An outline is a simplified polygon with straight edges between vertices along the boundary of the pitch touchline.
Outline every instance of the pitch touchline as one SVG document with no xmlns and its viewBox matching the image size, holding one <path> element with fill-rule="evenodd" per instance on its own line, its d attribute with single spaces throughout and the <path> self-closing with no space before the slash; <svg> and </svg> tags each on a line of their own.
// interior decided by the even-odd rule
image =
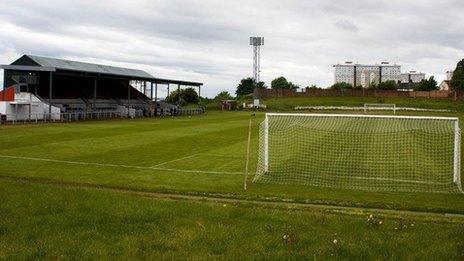
<svg viewBox="0 0 464 261">
<path fill-rule="evenodd" d="M 30 157 L 16 156 L 4 155 L 0 155 L 0 158 L 4 158 L 19 159 L 39 161 L 60 163 L 80 165 L 96 166 L 103 167 L 113 167 L 132 168 L 139 169 L 158 170 L 191 173 L 216 174 L 242 175 L 244 174 L 241 172 L 219 171 L 211 171 L 193 170 L 179 169 L 167 168 L 155 167 L 157 166 L 149 167 L 140 166 L 126 165 L 117 164 L 103 163 L 83 162 L 73 161 L 61 160 L 41 158 Z"/>
</svg>

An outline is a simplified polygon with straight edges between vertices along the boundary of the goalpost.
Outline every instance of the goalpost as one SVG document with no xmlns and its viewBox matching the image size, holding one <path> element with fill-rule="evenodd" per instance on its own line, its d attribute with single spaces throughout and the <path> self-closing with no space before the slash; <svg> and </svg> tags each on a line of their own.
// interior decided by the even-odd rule
<svg viewBox="0 0 464 261">
<path fill-rule="evenodd" d="M 365 103 L 364 106 L 364 110 L 365 114 L 368 110 L 392 110 L 395 115 L 396 113 L 396 106 L 395 104 L 391 104 L 373 103 Z"/>
<path fill-rule="evenodd" d="M 458 118 L 441 117 L 375 115 L 268 113 L 260 126 L 258 166 L 253 182 L 304 185 L 376 191 L 413 192 L 462 193 L 460 170 L 460 131 Z"/>
</svg>

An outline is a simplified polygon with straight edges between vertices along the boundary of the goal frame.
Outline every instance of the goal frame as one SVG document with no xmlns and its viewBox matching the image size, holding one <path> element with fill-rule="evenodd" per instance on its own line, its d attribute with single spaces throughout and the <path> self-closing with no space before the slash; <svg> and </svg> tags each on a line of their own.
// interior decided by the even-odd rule
<svg viewBox="0 0 464 261">
<path fill-rule="evenodd" d="M 391 110 L 389 109 L 393 110 L 393 113 L 396 114 L 396 104 L 392 104 L 378 103 L 365 103 L 363 107 L 364 107 L 364 113 L 365 113 L 369 110 L 369 106 L 373 106 L 373 108 L 370 110 Z M 374 107 L 378 106 L 377 108 Z M 385 107 L 382 107 L 383 106 Z M 391 107 L 388 107 L 389 106 Z"/>
<path fill-rule="evenodd" d="M 454 122 L 454 132 L 453 177 L 453 181 L 458 187 L 460 192 L 464 193 L 462 189 L 461 180 L 460 166 L 461 162 L 461 131 L 459 125 L 459 117 L 449 117 L 427 116 L 408 116 L 386 115 L 374 115 L 352 114 L 334 114 L 312 113 L 265 113 L 264 126 L 263 145 L 264 153 L 264 171 L 265 173 L 269 171 L 269 117 L 276 116 L 280 116 L 299 117 L 303 116 L 318 117 L 339 117 L 362 118 L 373 118 L 408 119 L 417 119 L 444 120 Z"/>
</svg>

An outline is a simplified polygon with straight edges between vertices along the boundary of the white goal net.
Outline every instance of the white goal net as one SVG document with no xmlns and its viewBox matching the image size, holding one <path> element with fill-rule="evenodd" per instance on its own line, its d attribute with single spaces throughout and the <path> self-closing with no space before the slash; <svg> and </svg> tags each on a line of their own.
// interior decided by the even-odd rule
<svg viewBox="0 0 464 261">
<path fill-rule="evenodd" d="M 396 105 L 394 104 L 373 103 L 372 103 L 368 103 L 364 104 L 364 112 L 366 112 L 370 110 L 392 110 L 396 115 Z"/>
<path fill-rule="evenodd" d="M 460 130 L 457 118 L 439 117 L 365 115 L 267 113 L 260 127 L 258 164 L 254 182 L 304 185 L 377 191 L 458 193 L 462 192 L 460 176 Z"/>
</svg>

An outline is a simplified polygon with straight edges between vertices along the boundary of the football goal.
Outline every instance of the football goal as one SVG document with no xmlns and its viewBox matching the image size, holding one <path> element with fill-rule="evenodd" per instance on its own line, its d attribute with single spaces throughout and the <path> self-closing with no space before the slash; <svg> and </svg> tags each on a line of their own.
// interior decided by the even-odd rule
<svg viewBox="0 0 464 261">
<path fill-rule="evenodd" d="M 253 182 L 303 185 L 376 191 L 457 193 L 462 192 L 460 174 L 460 132 L 458 118 L 440 117 L 377 115 L 308 114 L 285 113 L 267 113 L 260 126 L 258 167 Z"/>
<path fill-rule="evenodd" d="M 372 103 L 365 103 L 364 106 L 364 112 L 366 112 L 369 110 L 392 110 L 395 115 L 396 113 L 396 105 L 394 104 L 373 103 Z"/>
</svg>

